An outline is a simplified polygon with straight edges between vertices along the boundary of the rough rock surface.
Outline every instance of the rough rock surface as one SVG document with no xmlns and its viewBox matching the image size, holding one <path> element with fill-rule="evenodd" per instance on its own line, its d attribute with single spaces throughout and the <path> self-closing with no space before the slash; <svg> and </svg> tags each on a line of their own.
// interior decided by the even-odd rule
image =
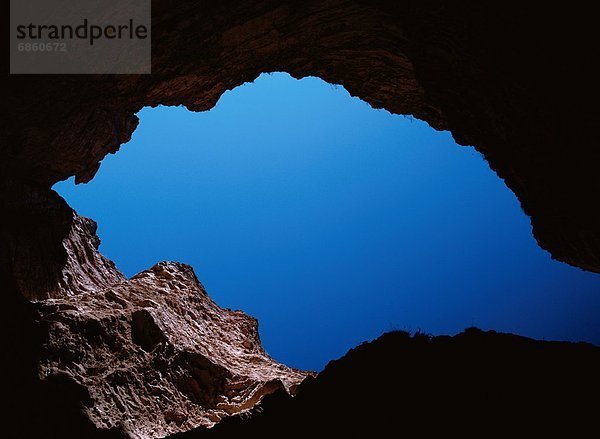
<svg viewBox="0 0 600 439">
<path fill-rule="evenodd" d="M 91 219 L 79 217 L 58 194 L 52 191 L 12 181 L 8 184 L 0 185 L 0 209 L 8 214 L 0 216 L 0 240 L 2 248 L 0 269 L 4 269 L 18 290 L 19 294 L 31 300 L 77 294 L 81 292 L 99 290 L 125 279 L 112 262 L 98 252 L 99 240 L 96 234 L 96 223 Z"/>
<path fill-rule="evenodd" d="M 278 390 L 292 391 L 308 374 L 277 363 L 262 348 L 258 333 L 258 322 L 244 313 L 220 308 L 207 295 L 190 266 L 181 264 L 162 262 L 128 280 L 101 291 L 87 292 L 59 299 L 47 299 L 37 303 L 41 322 L 48 330 L 39 371 L 42 379 L 55 375 L 65 375 L 83 387 L 89 396 L 85 412 L 97 427 L 106 429 L 117 427 L 131 434 L 145 438 L 161 437 L 173 432 L 184 431 L 199 425 L 211 426 L 223 417 L 252 407 L 266 395 Z"/>
<path fill-rule="evenodd" d="M 296 387 L 309 373 L 291 369 L 274 361 L 264 352 L 259 338 L 257 321 L 242 312 L 222 309 L 211 300 L 189 266 L 164 261 L 128 280 L 98 251 L 99 239 L 95 234 L 96 225 L 92 220 L 78 216 L 55 192 L 13 183 L 2 200 L 7 210 L 16 214 L 0 218 L 3 265 L 12 267 L 13 276 L 4 276 L 8 310 L 4 321 L 8 323 L 6 357 L 11 360 L 3 364 L 4 376 L 11 377 L 6 396 L 9 418 L 16 420 L 4 432 L 7 437 L 127 437 L 153 438 L 203 425 L 209 426 L 226 416 L 252 407 L 266 395 L 278 390 L 293 393 Z"/>
<path fill-rule="evenodd" d="M 222 309 L 211 300 L 189 266 L 176 263 L 162 262 L 128 280 L 122 280 L 109 288 L 35 302 L 39 323 L 44 329 L 43 349 L 38 371 L 41 379 L 73 381 L 83 392 L 84 412 L 98 429 L 118 428 L 133 437 L 154 438 L 200 426 L 210 426 L 224 417 L 252 407 L 266 395 L 278 390 L 291 392 L 309 374 L 279 364 L 265 353 L 258 334 L 258 322 L 242 312 Z M 85 219 L 77 218 L 75 227 L 85 223 Z"/>
</svg>

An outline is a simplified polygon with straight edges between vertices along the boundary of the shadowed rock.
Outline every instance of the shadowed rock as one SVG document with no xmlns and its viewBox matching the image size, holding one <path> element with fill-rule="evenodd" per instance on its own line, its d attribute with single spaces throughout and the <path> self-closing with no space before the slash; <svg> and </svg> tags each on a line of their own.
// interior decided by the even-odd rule
<svg viewBox="0 0 600 439">
<path fill-rule="evenodd" d="M 592 7 L 581 3 L 568 9 L 560 3 L 532 4 L 514 0 L 498 2 L 435 0 L 326 0 L 283 1 L 267 0 L 178 1 L 156 0 L 152 2 L 152 75 L 12 75 L 5 77 L 7 92 L 1 101 L 4 127 L 0 155 L 0 177 L 46 187 L 74 175 L 77 182 L 88 182 L 96 173 L 104 156 L 117 150 L 129 139 L 139 120 L 134 114 L 144 106 L 183 105 L 194 111 L 210 110 L 225 91 L 255 78 L 262 72 L 285 71 L 295 77 L 318 76 L 333 84 L 339 84 L 374 107 L 421 118 L 437 129 L 449 129 L 458 143 L 474 146 L 519 199 L 523 208 L 532 219 L 533 233 L 539 244 L 559 260 L 600 273 L 600 214 L 594 201 L 600 191 L 600 173 L 596 172 L 600 156 L 597 137 L 600 63 L 595 14 Z"/>
<path fill-rule="evenodd" d="M 597 408 L 595 402 L 600 391 L 600 348 L 584 343 L 567 343 L 538 341 L 513 335 L 470 329 L 454 337 L 442 336 L 434 337 L 418 334 L 413 337 L 403 332 L 387 333 L 371 343 L 365 343 L 350 351 L 342 358 L 332 362 L 314 379 L 308 379 L 301 385 L 294 399 L 282 392 L 272 395 L 251 411 L 226 419 L 210 430 L 201 429 L 172 436 L 179 439 L 249 437 L 278 438 L 290 430 L 300 437 L 322 436 L 327 437 L 433 437 L 546 436 L 585 437 L 597 429 Z"/>
</svg>

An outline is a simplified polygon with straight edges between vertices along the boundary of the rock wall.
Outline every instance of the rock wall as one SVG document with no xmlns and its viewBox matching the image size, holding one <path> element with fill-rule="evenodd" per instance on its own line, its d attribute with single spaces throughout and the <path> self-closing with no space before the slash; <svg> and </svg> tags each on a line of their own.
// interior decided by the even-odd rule
<svg viewBox="0 0 600 439">
<path fill-rule="evenodd" d="M 240 311 L 223 310 L 211 300 L 190 267 L 183 264 L 163 262 L 127 280 L 111 262 L 98 252 L 99 241 L 94 221 L 78 216 L 55 192 L 27 185 L 13 184 L 3 201 L 14 215 L 3 217 L 1 230 L 6 244 L 2 249 L 3 265 L 11 269 L 5 276 L 7 306 L 4 321 L 8 328 L 4 376 L 9 377 L 4 394 L 11 422 L 4 431 L 6 437 L 90 438 L 107 437 L 156 438 L 202 426 L 211 426 L 222 418 L 251 408 L 265 396 L 277 391 L 293 394 L 298 385 L 311 373 L 289 368 L 270 358 L 261 345 L 256 320 Z"/>
<path fill-rule="evenodd" d="M 256 344 L 254 322 L 241 314 L 220 309 L 208 299 L 187 266 L 163 264 L 128 281 L 97 250 L 94 221 L 79 218 L 50 187 L 56 182 L 74 175 L 78 183 L 92 179 L 104 155 L 116 152 L 137 126 L 136 112 L 144 106 L 183 105 L 194 111 L 209 110 L 225 91 L 268 71 L 286 71 L 298 78 L 313 75 L 342 86 L 374 107 L 423 119 L 437 129 L 450 129 L 458 143 L 474 146 L 515 193 L 532 222 L 534 237 L 558 260 L 600 273 L 600 213 L 596 201 L 600 188 L 600 149 L 598 144 L 600 53 L 597 43 L 595 16 L 584 3 L 531 5 L 513 0 L 494 2 L 435 0 L 308 0 L 301 2 L 267 0 L 206 2 L 154 0 L 153 5 L 153 75 L 7 75 L 1 107 L 0 172 L 0 275 L 5 299 L 6 353 L 3 376 L 10 378 L 4 395 L 17 437 L 106 437 L 161 435 L 198 424 L 208 425 L 224 415 L 252 405 L 260 396 L 281 386 L 289 388 L 305 375 L 272 362 Z"/>
<path fill-rule="evenodd" d="M 282 365 L 270 358 L 263 350 L 258 333 L 258 322 L 240 311 L 221 309 L 209 298 L 190 267 L 182 264 L 162 262 L 150 269 L 101 291 L 83 292 L 76 295 L 37 302 L 38 321 L 45 333 L 39 371 L 42 380 L 68 380 L 76 384 L 84 395 L 84 413 L 99 429 L 117 428 L 135 437 L 154 438 L 200 426 L 211 426 L 222 418 L 252 407 L 265 396 L 278 390 L 291 391 L 309 374 Z"/>
<path fill-rule="evenodd" d="M 2 100 L 4 132 L 0 149 L 0 169 L 2 177 L 45 187 L 75 174 L 78 183 L 91 180 L 105 154 L 115 152 L 131 135 L 137 124 L 136 112 L 144 106 L 183 105 L 194 111 L 209 110 L 224 91 L 256 77 L 262 72 L 286 71 L 297 77 L 315 75 L 344 87 L 376 108 L 413 115 L 428 122 L 436 129 L 450 129 L 458 142 L 475 146 L 520 200 L 526 213 L 532 217 L 534 236 L 555 258 L 588 270 L 600 271 L 600 214 L 593 201 L 600 189 L 600 178 L 596 168 L 600 158 L 597 138 L 600 54 L 596 41 L 594 16 L 582 5 L 566 8 L 559 4 L 527 5 L 517 1 L 492 2 L 433 0 L 368 1 L 320 0 L 293 2 L 264 0 L 204 2 L 154 0 L 153 5 L 153 42 L 152 75 L 11 75 L 5 79 L 10 93 Z"/>
</svg>

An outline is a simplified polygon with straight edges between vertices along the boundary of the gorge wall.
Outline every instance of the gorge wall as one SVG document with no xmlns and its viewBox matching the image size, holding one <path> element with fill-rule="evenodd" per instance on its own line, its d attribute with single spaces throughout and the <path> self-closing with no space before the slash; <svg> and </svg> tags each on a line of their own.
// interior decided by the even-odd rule
<svg viewBox="0 0 600 439">
<path fill-rule="evenodd" d="M 33 278 L 22 272 L 14 279 L 23 299 L 8 312 L 22 311 L 6 320 L 15 319 L 16 324 L 9 333 L 10 339 L 8 376 L 21 378 L 9 384 L 15 395 L 8 394 L 17 412 L 13 419 L 25 418 L 23 422 L 13 424 L 15 437 L 109 437 L 113 435 L 140 438 L 162 437 L 201 426 L 210 427 L 225 417 L 251 408 L 265 396 L 278 391 L 293 394 L 298 386 L 310 373 L 292 369 L 276 362 L 263 349 L 258 332 L 258 322 L 242 312 L 219 308 L 209 297 L 189 265 L 161 262 L 129 279 L 125 278 L 112 263 L 98 252 L 99 238 L 95 235 L 96 225 L 92 220 L 80 217 L 54 193 L 49 198 L 37 194 L 35 206 L 45 212 L 61 212 L 59 224 L 45 224 L 44 233 L 63 227 L 69 229 L 59 248 L 54 248 L 46 259 L 67 255 L 58 277 L 54 279 L 39 277 L 48 288 L 45 294 L 30 287 Z M 42 232 L 31 248 L 14 244 L 10 250 L 22 260 L 22 268 L 32 260 L 30 254 L 43 255 L 45 241 Z"/>
<path fill-rule="evenodd" d="M 252 404 L 263 389 L 290 388 L 305 375 L 272 362 L 256 344 L 253 320 L 216 307 L 206 298 L 203 305 L 194 302 L 205 293 L 187 266 L 161 264 L 133 279 L 126 281 L 110 261 L 98 254 L 94 222 L 78 217 L 50 187 L 56 182 L 74 175 L 79 183 L 92 179 L 104 155 L 115 152 L 129 139 L 138 122 L 135 113 L 144 106 L 183 105 L 194 111 L 209 110 L 224 92 L 267 71 L 286 71 L 297 78 L 312 75 L 340 85 L 375 107 L 424 119 L 437 129 L 449 129 L 460 144 L 473 145 L 514 192 L 531 220 L 536 241 L 557 259 L 590 271 L 600 272 L 600 213 L 596 201 L 600 188 L 600 150 L 596 133 L 600 118 L 598 85 L 600 53 L 597 45 L 595 15 L 579 4 L 535 6 L 514 1 L 492 2 L 427 0 L 373 1 L 231 1 L 207 2 L 154 0 L 152 30 L 153 46 L 152 75 L 5 75 L 0 164 L 0 264 L 7 334 L 5 376 L 11 378 L 5 395 L 10 404 L 8 416 L 23 428 L 32 429 L 31 437 L 68 437 L 66 433 L 83 435 L 164 434 L 174 431 L 169 425 L 214 421 L 225 413 Z M 174 413 L 168 419 L 154 419 L 155 409 L 166 414 L 164 407 L 117 407 L 123 397 L 102 386 L 108 370 L 102 349 L 80 350 L 79 346 L 107 345 L 106 331 L 124 343 L 123 357 L 113 360 L 124 371 L 108 378 L 151 392 L 152 374 L 160 372 L 162 389 L 182 405 L 196 421 L 189 421 Z M 261 363 L 259 376 L 243 374 L 233 362 L 225 367 L 195 345 L 195 350 L 159 321 L 177 321 L 181 332 L 220 345 L 218 326 L 196 327 L 190 322 L 186 309 L 198 314 L 210 309 L 215 320 L 232 324 L 223 326 L 244 361 Z M 179 376 L 191 376 L 200 385 L 214 378 L 224 393 L 235 387 L 236 397 L 207 401 L 202 412 L 189 409 L 187 401 L 194 397 L 194 384 L 182 385 Z M 133 383 L 126 373 L 139 373 L 150 378 Z M 92 410 L 93 406 L 115 411 L 109 417 Z M 161 289 L 172 291 L 180 300 L 172 303 Z M 125 418 L 150 429 L 128 425 Z M 164 374 L 162 359 L 171 361 Z M 74 357 L 56 355 L 63 349 Z"/>
</svg>

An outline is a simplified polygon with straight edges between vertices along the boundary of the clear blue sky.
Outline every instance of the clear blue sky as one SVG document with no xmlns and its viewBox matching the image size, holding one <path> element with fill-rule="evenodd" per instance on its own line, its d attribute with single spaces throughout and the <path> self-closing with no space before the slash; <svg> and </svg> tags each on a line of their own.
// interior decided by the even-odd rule
<svg viewBox="0 0 600 439">
<path fill-rule="evenodd" d="M 391 329 L 421 330 L 434 334 L 453 334 L 469 326 L 513 332 L 538 338 L 600 342 L 600 277 L 555 261 L 534 242 L 529 221 L 515 197 L 473 148 L 457 146 L 448 132 L 435 132 L 426 123 L 374 109 L 345 91 L 313 77 L 298 81 L 278 72 L 227 92 L 210 112 L 194 113 L 178 107 L 144 108 L 139 114 L 141 122 L 133 137 L 116 155 L 107 157 L 91 184 L 74 186 L 71 179 L 54 186 L 79 213 L 97 220 L 102 250 L 129 277 L 163 259 L 190 263 L 214 300 L 221 306 L 243 310 L 259 319 L 262 341 L 270 355 L 292 366 L 318 370 L 351 347 Z"/>
</svg>

